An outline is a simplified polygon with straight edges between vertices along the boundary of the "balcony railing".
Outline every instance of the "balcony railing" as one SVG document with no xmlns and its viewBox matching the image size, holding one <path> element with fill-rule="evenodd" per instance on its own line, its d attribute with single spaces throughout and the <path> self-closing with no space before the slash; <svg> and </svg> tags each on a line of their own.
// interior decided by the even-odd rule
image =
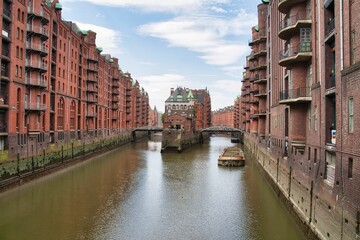
<svg viewBox="0 0 360 240">
<path fill-rule="evenodd" d="M 87 112 L 86 116 L 89 117 L 96 117 L 97 115 L 97 113 L 95 112 L 89 112 L 91 111 Z"/>
<path fill-rule="evenodd" d="M 4 6 L 3 13 L 4 15 L 10 19 L 11 19 L 11 9 L 9 9 Z"/>
<path fill-rule="evenodd" d="M 33 25 L 27 24 L 27 31 L 32 32 L 39 34 L 40 34 L 47 37 L 49 36 L 49 32 L 48 30 L 44 28 L 39 26 L 35 26 Z"/>
<path fill-rule="evenodd" d="M 311 100 L 311 88 L 309 87 L 299 87 L 301 88 L 283 90 L 283 91 L 280 92 L 280 101 L 287 101 L 288 103 L 289 99 L 291 101 L 307 101 Z"/>
<path fill-rule="evenodd" d="M 10 58 L 10 54 L 9 47 L 8 47 L 4 45 L 2 47 L 2 56 L 6 56 L 4 57 Z"/>
<path fill-rule="evenodd" d="M 7 107 L 8 105 L 8 101 L 6 97 L 2 95 L 0 95 L 0 108 L 3 107 Z"/>
<path fill-rule="evenodd" d="M 37 8 L 28 6 L 28 14 L 33 14 L 33 15 L 41 17 L 48 21 L 49 21 L 50 17 L 50 15 L 44 11 L 40 9 L 35 9 Z"/>
<path fill-rule="evenodd" d="M 27 42 L 26 45 L 27 48 L 30 49 L 38 51 L 40 51 L 47 54 L 48 52 L 48 47 L 44 46 L 40 44 L 36 44 L 32 42 Z"/>
<path fill-rule="evenodd" d="M 27 85 L 33 86 L 44 87 L 44 89 L 47 85 L 47 82 L 43 79 L 39 78 L 41 77 L 33 78 L 25 77 L 24 83 Z"/>
<path fill-rule="evenodd" d="M 46 67 L 45 63 L 37 61 L 34 61 L 26 59 L 25 64 L 26 67 L 38 68 L 39 69 L 44 70 L 46 71 L 47 69 L 47 65 Z"/>
<path fill-rule="evenodd" d="M 281 65 L 282 60 L 284 60 L 284 61 L 288 58 L 294 57 L 296 58 L 297 55 L 304 53 L 310 53 L 311 55 L 312 47 L 311 41 L 307 42 L 301 42 L 296 45 L 298 46 L 293 47 L 280 51 L 279 56 L 280 54 L 280 59 L 279 64 Z M 303 58 L 299 58 L 298 61 L 308 60 L 308 58 L 302 59 Z M 297 59 L 293 59 L 295 60 Z"/>
<path fill-rule="evenodd" d="M 335 18 L 334 18 L 330 20 L 329 20 L 326 27 L 325 28 L 325 37 L 329 36 L 334 30 L 335 28 Z"/>
<path fill-rule="evenodd" d="M 0 126 L 0 133 L 7 133 L 7 127 L 5 123 L 1 123 Z"/>
<path fill-rule="evenodd" d="M 25 110 L 40 111 L 45 111 L 46 109 L 46 105 L 44 104 L 39 103 L 35 102 L 36 103 L 30 102 L 25 102 L 24 107 Z"/>
<path fill-rule="evenodd" d="M 285 29 L 289 27 L 294 26 L 299 22 L 297 21 L 306 20 L 311 20 L 310 15 L 311 17 L 311 11 L 297 11 L 299 12 L 295 15 L 293 15 L 291 16 L 286 18 L 280 22 L 280 32 Z"/>
</svg>

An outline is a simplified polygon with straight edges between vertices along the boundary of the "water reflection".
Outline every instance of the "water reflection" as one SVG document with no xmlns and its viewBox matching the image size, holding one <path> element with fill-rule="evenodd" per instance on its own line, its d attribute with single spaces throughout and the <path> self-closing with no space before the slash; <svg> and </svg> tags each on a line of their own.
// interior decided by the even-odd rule
<svg viewBox="0 0 360 240">
<path fill-rule="evenodd" d="M 160 154 L 161 143 L 157 141 L 146 141 L 128 145 L 118 150 L 91 160 L 66 171 L 47 177 L 0 195 L 0 239 L 177 239 L 303 239 L 295 225 L 269 188 L 267 184 L 259 175 L 250 161 L 242 168 L 231 169 L 217 166 L 217 159 L 223 148 L 234 145 L 229 138 L 213 137 L 209 144 L 200 145 L 188 150 L 181 154 L 173 153 Z"/>
</svg>

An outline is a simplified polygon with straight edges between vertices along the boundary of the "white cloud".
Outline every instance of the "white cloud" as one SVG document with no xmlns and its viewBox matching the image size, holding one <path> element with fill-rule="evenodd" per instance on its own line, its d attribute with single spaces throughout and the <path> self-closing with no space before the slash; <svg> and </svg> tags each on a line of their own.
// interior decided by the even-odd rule
<svg viewBox="0 0 360 240">
<path fill-rule="evenodd" d="M 217 13 L 226 13 L 228 12 L 224 9 L 219 7 L 214 6 L 210 8 L 212 9 L 211 10 Z"/>
<path fill-rule="evenodd" d="M 99 47 L 103 47 L 104 53 L 108 53 L 115 57 L 120 57 L 118 56 L 122 53 L 120 44 L 121 42 L 121 33 L 118 31 L 113 30 L 109 28 L 104 27 L 91 24 L 88 24 L 77 22 L 76 23 L 80 29 L 85 30 L 92 30 L 92 31 L 97 33 L 96 40 L 96 45 Z"/>
<path fill-rule="evenodd" d="M 185 11 L 183 10 L 190 11 L 199 8 L 209 0 L 80 0 L 83 1 L 88 2 L 99 5 L 117 7 L 133 7 L 148 11 L 160 12 L 167 11 L 174 12 Z M 76 0 L 63 0 L 63 2 L 72 2 Z M 223 2 L 225 1 L 219 0 L 212 0 L 212 2 Z"/>
<path fill-rule="evenodd" d="M 183 16 L 175 18 L 171 20 L 160 22 L 156 22 L 143 25 L 138 28 L 138 32 L 143 35 L 151 36 L 165 40 L 169 45 L 171 47 L 183 47 L 200 54 L 200 58 L 204 60 L 207 64 L 214 65 L 218 65 L 222 66 L 236 63 L 243 57 L 244 57 L 249 48 L 245 43 L 241 44 L 232 40 L 228 40 L 228 36 L 240 36 L 249 32 L 250 27 L 256 23 L 256 15 L 252 16 L 242 11 L 236 17 L 229 19 L 215 17 L 211 17 L 205 14 L 201 15 Z"/>
<path fill-rule="evenodd" d="M 241 89 L 240 79 L 239 81 L 233 80 L 218 80 L 211 84 L 210 83 L 209 89 L 212 101 L 212 110 L 214 110 L 225 107 L 225 106 L 229 106 L 234 104 L 234 100 L 237 95 L 240 94 Z"/>
</svg>

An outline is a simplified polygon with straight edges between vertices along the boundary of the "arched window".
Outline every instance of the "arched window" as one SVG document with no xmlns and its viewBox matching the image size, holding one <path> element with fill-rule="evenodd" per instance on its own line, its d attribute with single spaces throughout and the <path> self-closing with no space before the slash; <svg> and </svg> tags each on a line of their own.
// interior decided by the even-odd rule
<svg viewBox="0 0 360 240">
<path fill-rule="evenodd" d="M 23 59 L 23 48 L 20 48 L 20 59 Z"/>
<path fill-rule="evenodd" d="M 20 9 L 18 9 L 17 14 L 17 20 L 20 21 L 21 21 L 21 17 L 19 16 L 21 16 L 21 12 Z"/>
<path fill-rule="evenodd" d="M 22 10 L 21 17 L 21 22 L 24 23 L 25 22 L 24 13 Z"/>
<path fill-rule="evenodd" d="M 16 58 L 19 58 L 19 48 L 20 47 L 16 46 Z"/>
<path fill-rule="evenodd" d="M 64 99 L 62 98 L 60 98 L 58 104 L 58 130 L 64 130 L 64 112 L 65 106 Z"/>
<path fill-rule="evenodd" d="M 70 111 L 70 129 L 73 129 L 71 130 L 75 129 L 75 120 L 76 108 L 75 101 L 73 101 L 71 102 Z"/>
</svg>

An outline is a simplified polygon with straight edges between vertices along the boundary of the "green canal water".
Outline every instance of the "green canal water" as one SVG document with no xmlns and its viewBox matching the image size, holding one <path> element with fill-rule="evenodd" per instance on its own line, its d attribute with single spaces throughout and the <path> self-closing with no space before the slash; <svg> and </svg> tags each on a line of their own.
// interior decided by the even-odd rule
<svg viewBox="0 0 360 240">
<path fill-rule="evenodd" d="M 217 166 L 217 158 L 224 148 L 235 145 L 227 137 L 212 137 L 209 143 L 196 146 L 180 154 L 174 153 L 160 153 L 161 142 L 153 140 L 145 141 L 124 146 L 119 149 L 49 176 L 34 181 L 0 195 L 0 240 L 70 240 L 79 239 L 83 240 L 140 239 L 245 239 L 253 240 L 262 239 L 290 240 L 304 239 L 303 235 L 258 171 L 252 161 L 248 159 L 245 168 L 226 168 Z"/>
</svg>

